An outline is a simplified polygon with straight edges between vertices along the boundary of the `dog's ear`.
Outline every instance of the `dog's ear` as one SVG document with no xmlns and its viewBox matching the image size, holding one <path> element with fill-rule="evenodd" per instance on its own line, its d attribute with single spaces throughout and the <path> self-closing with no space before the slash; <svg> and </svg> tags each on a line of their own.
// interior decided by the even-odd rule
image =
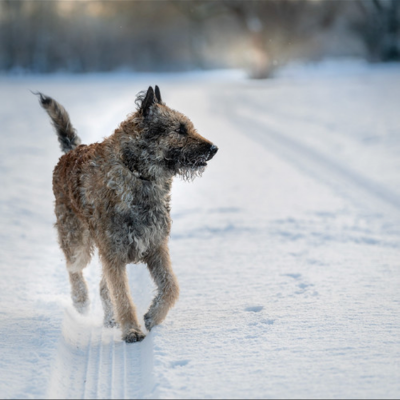
<svg viewBox="0 0 400 400">
<path fill-rule="evenodd" d="M 154 103 L 155 98 L 154 95 L 154 91 L 152 87 L 150 86 L 142 103 L 141 108 L 141 109 L 143 116 L 147 116 L 149 113 L 150 108 Z"/>
<path fill-rule="evenodd" d="M 155 95 L 156 99 L 159 104 L 162 104 L 162 100 L 160 90 L 158 86 L 156 84 L 155 89 Z"/>
</svg>

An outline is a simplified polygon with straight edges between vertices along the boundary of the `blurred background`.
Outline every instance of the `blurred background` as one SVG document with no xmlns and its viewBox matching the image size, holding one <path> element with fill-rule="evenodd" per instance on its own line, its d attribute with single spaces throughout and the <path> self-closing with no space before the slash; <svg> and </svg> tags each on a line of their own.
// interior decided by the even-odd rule
<svg viewBox="0 0 400 400">
<path fill-rule="evenodd" d="M 0 0 L 0 71 L 13 74 L 62 72 L 71 73 L 118 71 L 180 71 L 231 68 L 245 69 L 251 78 L 266 78 L 272 76 L 276 70 L 293 60 L 316 61 L 326 57 L 359 57 L 375 63 L 400 60 L 400 0 L 286 0 L 242 1 L 230 0 L 208 1 L 203 0 L 187 1 L 166 0 L 162 1 L 124 1 L 114 0 L 104 1 Z"/>
</svg>

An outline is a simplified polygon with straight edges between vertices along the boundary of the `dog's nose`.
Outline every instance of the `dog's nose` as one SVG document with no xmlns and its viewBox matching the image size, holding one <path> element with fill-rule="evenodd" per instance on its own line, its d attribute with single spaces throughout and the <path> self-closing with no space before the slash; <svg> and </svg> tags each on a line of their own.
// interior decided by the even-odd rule
<svg viewBox="0 0 400 400">
<path fill-rule="evenodd" d="M 212 145 L 210 149 L 210 159 L 217 153 L 218 149 L 218 147 L 214 145 Z"/>
</svg>

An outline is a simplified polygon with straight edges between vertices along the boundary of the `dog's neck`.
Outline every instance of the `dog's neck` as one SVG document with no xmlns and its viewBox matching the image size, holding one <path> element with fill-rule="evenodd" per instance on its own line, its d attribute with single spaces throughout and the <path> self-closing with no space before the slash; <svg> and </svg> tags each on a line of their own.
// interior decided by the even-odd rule
<svg viewBox="0 0 400 400">
<path fill-rule="evenodd" d="M 114 157 L 120 162 L 137 178 L 141 180 L 150 182 L 164 186 L 169 185 L 174 175 L 170 170 L 166 169 L 164 165 L 154 162 L 155 157 L 152 153 L 150 149 L 146 147 L 146 143 L 141 139 L 139 135 L 133 135 L 119 128 L 106 141 L 110 140 L 110 146 L 106 146 L 112 151 Z"/>
<path fill-rule="evenodd" d="M 140 160 L 136 158 L 134 154 L 129 150 L 131 149 L 122 149 L 121 152 L 120 156 L 121 160 L 124 165 L 135 177 L 144 181 L 146 181 L 150 182 L 154 180 L 153 177 L 151 177 L 143 171 L 140 170 Z"/>
</svg>

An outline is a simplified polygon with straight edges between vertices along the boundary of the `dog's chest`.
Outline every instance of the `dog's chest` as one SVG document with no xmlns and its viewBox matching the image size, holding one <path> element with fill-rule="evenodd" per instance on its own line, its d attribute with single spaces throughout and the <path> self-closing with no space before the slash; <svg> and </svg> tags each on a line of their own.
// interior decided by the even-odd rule
<svg viewBox="0 0 400 400">
<path fill-rule="evenodd" d="M 131 262 L 136 262 L 141 261 L 143 257 L 153 249 L 157 248 L 169 234 L 170 228 L 169 194 L 156 188 L 151 188 L 147 191 L 140 194 L 136 192 L 131 201 L 122 206 L 124 207 L 116 206 L 113 221 L 113 229 L 116 239 L 116 243 L 120 243 L 128 253 L 128 257 Z"/>
</svg>

